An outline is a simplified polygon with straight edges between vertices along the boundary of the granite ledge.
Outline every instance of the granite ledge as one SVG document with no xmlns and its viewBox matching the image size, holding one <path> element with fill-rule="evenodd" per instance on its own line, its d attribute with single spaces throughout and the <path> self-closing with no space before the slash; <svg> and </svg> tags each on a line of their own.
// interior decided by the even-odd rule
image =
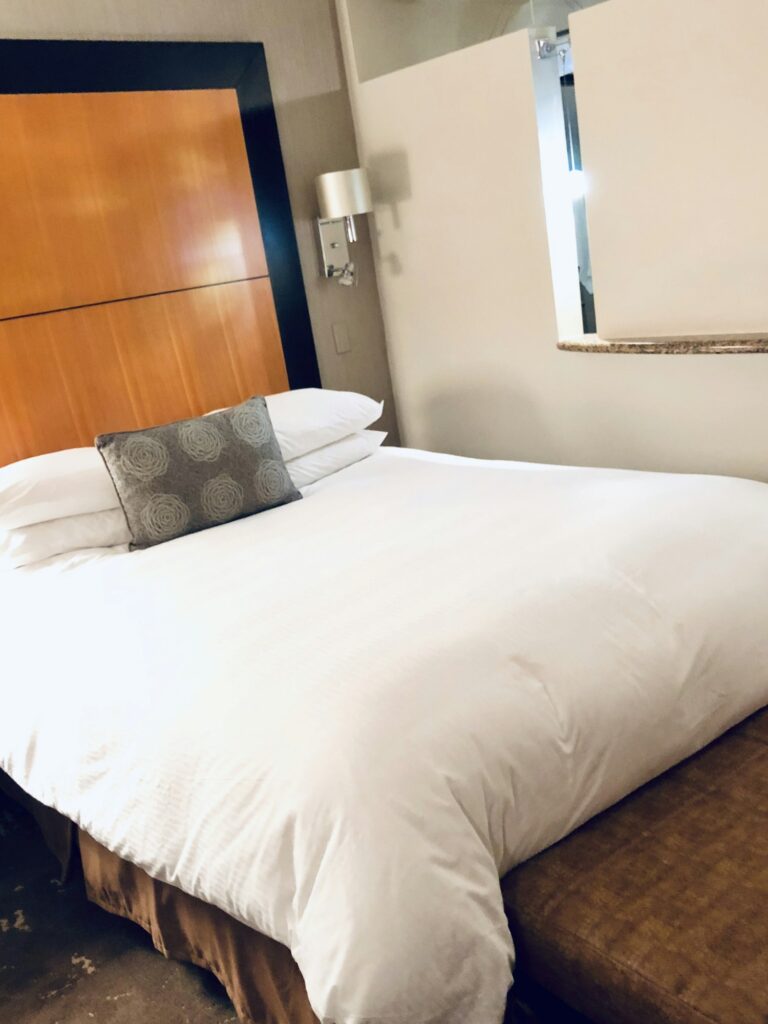
<svg viewBox="0 0 768 1024">
<path fill-rule="evenodd" d="M 601 353 L 687 355 L 708 354 L 745 354 L 768 353 L 768 333 L 744 335 L 680 336 L 628 339 L 604 339 L 597 335 L 588 335 L 578 338 L 562 340 L 557 344 L 561 351 Z"/>
</svg>

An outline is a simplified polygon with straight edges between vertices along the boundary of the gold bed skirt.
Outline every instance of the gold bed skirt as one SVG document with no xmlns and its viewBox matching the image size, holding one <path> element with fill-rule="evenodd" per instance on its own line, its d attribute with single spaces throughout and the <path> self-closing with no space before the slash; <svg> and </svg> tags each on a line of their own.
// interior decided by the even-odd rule
<svg viewBox="0 0 768 1024">
<path fill-rule="evenodd" d="M 307 998 L 304 982 L 298 967 L 286 947 L 239 922 L 224 912 L 168 884 L 154 880 L 142 870 L 105 849 L 81 829 L 78 838 L 88 898 L 105 910 L 135 922 L 148 932 L 156 948 L 167 957 L 193 963 L 212 972 L 225 988 L 243 1024 L 319 1024 Z"/>
<path fill-rule="evenodd" d="M 225 988 L 242 1024 L 319 1024 L 310 1006 L 301 974 L 287 947 L 240 923 L 226 913 L 170 885 L 152 879 L 145 871 L 107 850 L 66 818 L 29 795 L 0 769 L 0 789 L 33 816 L 49 848 L 61 865 L 63 878 L 67 876 L 76 860 L 75 845 L 79 846 L 87 898 L 105 910 L 136 923 L 149 934 L 156 948 L 167 957 L 192 963 L 212 972 Z"/>
</svg>

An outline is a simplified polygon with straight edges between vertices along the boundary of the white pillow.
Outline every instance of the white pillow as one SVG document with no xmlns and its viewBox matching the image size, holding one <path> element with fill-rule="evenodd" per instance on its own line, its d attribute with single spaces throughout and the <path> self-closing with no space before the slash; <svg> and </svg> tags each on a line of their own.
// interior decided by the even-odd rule
<svg viewBox="0 0 768 1024">
<path fill-rule="evenodd" d="M 358 393 L 309 388 L 301 389 L 265 397 L 272 422 L 285 461 L 290 461 L 363 430 L 380 418 L 384 405 Z"/>
<path fill-rule="evenodd" d="M 37 523 L 0 532 L 0 570 L 13 569 L 39 562 L 61 554 L 83 549 L 104 548 L 130 543 L 131 537 L 127 522 L 122 509 L 116 508 Z"/>
<path fill-rule="evenodd" d="M 131 537 L 125 515 L 120 507 L 71 515 L 0 530 L 0 571 L 32 565 L 62 554 L 86 549 L 109 548 L 130 543 Z M 27 477 L 29 488 L 28 492 L 37 503 L 30 501 L 25 505 L 19 502 L 13 506 L 17 516 L 24 518 L 36 508 L 46 514 L 88 497 L 93 501 L 99 498 L 107 499 L 108 491 L 93 486 L 100 474 L 95 472 L 96 463 L 90 457 L 91 449 L 79 449 L 55 454 L 70 457 L 66 459 L 44 456 L 25 461 L 34 464 L 34 472 Z M 295 487 L 302 488 L 364 459 L 377 450 L 387 436 L 385 432 L 364 430 L 310 452 L 285 463 Z M 75 467 L 74 478 L 63 472 L 60 480 L 54 472 L 41 473 L 39 460 L 50 460 L 54 468 Z M 71 479 L 75 480 L 74 495 L 67 482 Z M 78 484 L 84 484 L 84 495 L 77 492 Z M 102 470 L 106 473 L 102 460 L 96 452 Z M 73 453 L 87 453 L 73 459 Z M 15 487 L 14 496 L 18 498 L 20 491 Z"/>
<path fill-rule="evenodd" d="M 0 530 L 10 530 L 58 519 L 119 508 L 119 500 L 110 476 L 97 450 L 92 447 L 65 450 L 20 461 L 0 469 Z M 384 405 L 360 394 L 320 389 L 300 389 L 265 398 L 285 461 L 292 460 L 363 430 L 380 417 Z"/>
<path fill-rule="evenodd" d="M 10 530 L 38 523 L 118 508 L 119 501 L 112 481 L 97 450 L 92 447 L 65 450 L 28 459 L 0 468 L 0 530 Z"/>
<path fill-rule="evenodd" d="M 352 435 L 287 462 L 286 467 L 295 486 L 300 489 L 366 458 L 380 447 L 387 435 L 385 432 L 367 430 Z"/>
</svg>

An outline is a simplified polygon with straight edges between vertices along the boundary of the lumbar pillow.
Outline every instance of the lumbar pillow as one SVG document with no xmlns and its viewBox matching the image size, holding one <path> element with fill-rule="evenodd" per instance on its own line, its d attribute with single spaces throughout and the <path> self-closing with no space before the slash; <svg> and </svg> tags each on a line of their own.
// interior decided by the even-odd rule
<svg viewBox="0 0 768 1024">
<path fill-rule="evenodd" d="M 130 528 L 133 548 L 144 548 L 301 499 L 287 471 L 264 398 L 255 396 L 238 406 L 208 416 L 137 431 L 100 435 L 95 443 L 112 478 Z"/>
<path fill-rule="evenodd" d="M 293 460 L 322 447 L 341 440 L 354 433 L 364 430 L 381 417 L 383 404 L 359 393 L 307 388 L 266 396 L 267 406 L 283 456 L 286 461 Z"/>
<path fill-rule="evenodd" d="M 303 488 L 324 478 L 365 459 L 379 448 L 387 436 L 386 432 L 365 430 L 351 435 L 339 441 L 324 446 L 286 463 L 286 467 L 296 488 Z"/>
</svg>

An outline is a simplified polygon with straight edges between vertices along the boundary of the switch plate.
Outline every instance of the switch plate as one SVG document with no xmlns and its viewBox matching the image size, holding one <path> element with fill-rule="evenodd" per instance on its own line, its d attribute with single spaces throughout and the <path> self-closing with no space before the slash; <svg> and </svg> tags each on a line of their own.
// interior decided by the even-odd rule
<svg viewBox="0 0 768 1024">
<path fill-rule="evenodd" d="M 351 345 L 348 327 L 345 322 L 340 322 L 332 325 L 332 330 L 337 354 L 341 355 L 351 351 Z"/>
</svg>

